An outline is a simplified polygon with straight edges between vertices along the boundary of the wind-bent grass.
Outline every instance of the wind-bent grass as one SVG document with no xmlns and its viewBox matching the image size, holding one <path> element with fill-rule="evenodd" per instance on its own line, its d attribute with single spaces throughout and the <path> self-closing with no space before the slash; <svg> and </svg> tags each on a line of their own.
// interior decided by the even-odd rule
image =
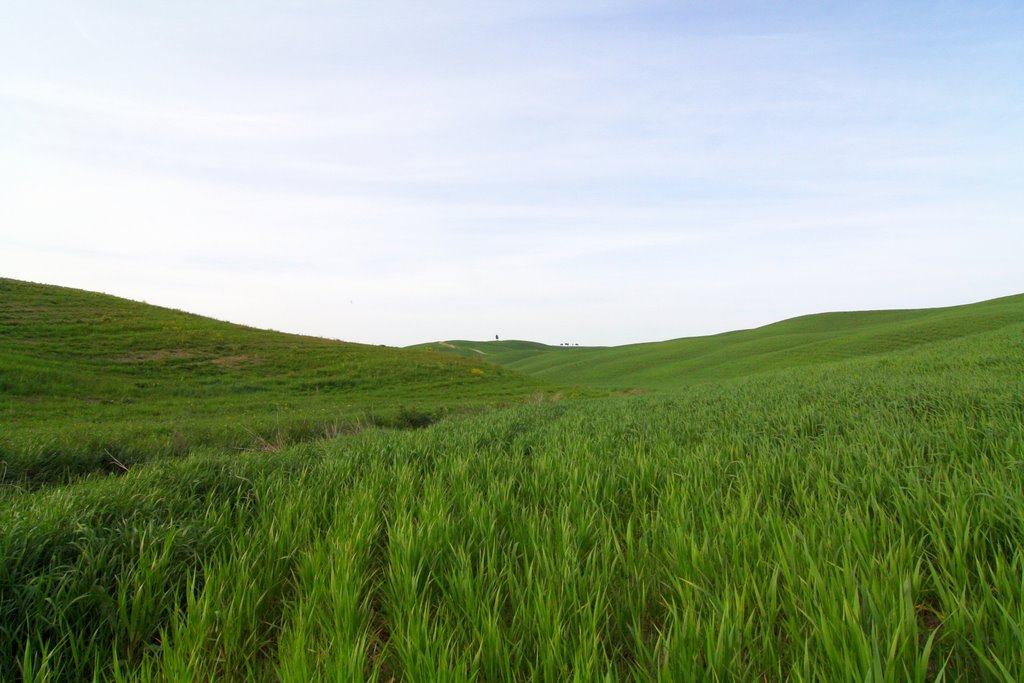
<svg viewBox="0 0 1024 683">
<path fill-rule="evenodd" d="M 411 433 L 377 430 L 268 453 L 229 457 L 207 454 L 140 467 L 118 479 L 98 478 L 33 493 L 9 493 L 0 504 L 0 680 L 37 680 L 579 680 L 1024 681 L 1024 328 L 1020 325 L 916 350 L 684 389 L 673 395 L 540 404 L 447 421 Z"/>
</svg>

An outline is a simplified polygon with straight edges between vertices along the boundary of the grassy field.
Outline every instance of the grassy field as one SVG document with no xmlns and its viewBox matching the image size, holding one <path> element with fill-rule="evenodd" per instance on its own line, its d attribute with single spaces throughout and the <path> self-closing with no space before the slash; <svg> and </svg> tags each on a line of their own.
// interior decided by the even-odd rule
<svg viewBox="0 0 1024 683">
<path fill-rule="evenodd" d="M 64 485 L 0 488 L 0 680 L 541 681 L 1020 681 L 1024 674 L 1024 326 L 1019 297 L 990 303 L 1004 323 L 980 324 L 976 308 L 947 309 L 945 323 L 925 312 L 888 314 L 907 337 L 895 348 L 853 353 L 861 337 L 886 337 L 840 313 L 830 339 L 827 318 L 808 318 L 817 342 L 770 367 L 742 376 L 738 355 L 719 376 L 641 395 L 537 402 L 446 417 L 415 431 L 373 427 L 265 450 L 209 447 Z M 228 430 L 240 414 L 220 407 L 233 404 L 213 389 L 192 407 Z M 34 411 L 40 430 L 49 411 L 57 434 L 68 398 L 37 393 Z M 497 395 L 509 402 L 530 397 L 538 387 L 512 374 Z M 495 367 L 452 358 L 453 368 L 484 367 L 484 379 L 505 377 Z M 474 400 L 493 401 L 467 369 Z M 799 338 L 799 320 L 779 325 Z M 53 357 L 74 354 L 54 341 Z M 445 357 L 422 351 L 423 364 Z M 114 367 L 108 356 L 94 367 Z"/>
<path fill-rule="evenodd" d="M 154 457 L 179 456 L 204 448 L 220 450 L 274 450 L 290 443 L 333 435 L 371 425 L 419 428 L 447 414 L 475 410 L 558 393 L 553 384 L 492 366 L 430 353 L 347 343 L 259 330 L 95 293 L 0 279 L 0 485 L 63 481 L 94 471 L 114 471 Z"/>
<path fill-rule="evenodd" d="M 911 348 L 921 345 L 967 336 L 1024 321 L 1024 294 L 961 306 L 931 309 L 826 313 L 799 317 L 758 328 L 709 336 L 613 347 L 564 347 L 512 340 L 475 342 L 459 340 L 418 345 L 413 348 L 427 348 L 467 358 L 486 361 L 555 382 L 618 389 L 672 389 L 676 387 Z"/>
</svg>

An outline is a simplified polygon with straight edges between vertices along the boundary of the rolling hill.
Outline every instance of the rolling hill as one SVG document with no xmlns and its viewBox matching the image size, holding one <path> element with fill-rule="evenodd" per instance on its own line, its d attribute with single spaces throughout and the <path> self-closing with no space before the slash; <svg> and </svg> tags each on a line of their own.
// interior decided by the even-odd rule
<svg viewBox="0 0 1024 683">
<path fill-rule="evenodd" d="M 484 361 L 558 383 L 616 389 L 636 388 L 666 390 L 702 382 L 717 381 L 793 367 L 807 366 L 913 348 L 922 345 L 951 340 L 1024 322 L 1024 293 L 972 304 L 944 308 L 825 313 L 798 317 L 757 328 L 707 336 L 611 347 L 561 347 L 521 341 L 474 341 L 454 340 L 414 346 Z"/>
<path fill-rule="evenodd" d="M 400 427 L 422 426 L 447 413 L 518 402 L 559 390 L 550 383 L 480 362 L 419 351 L 364 345 L 255 329 L 102 294 L 0 278 L 0 482 L 57 481 L 94 470 L 118 470 L 140 460 L 187 453 L 205 447 L 234 450 L 279 448 L 285 444 L 350 431 L 366 424 Z"/>
<path fill-rule="evenodd" d="M 553 348 L 527 342 L 433 344 L 449 352 L 380 348 L 267 332 L 93 293 L 1 280 L 0 299 L 0 680 L 220 681 L 619 680 L 658 681 L 759 680 L 1024 680 L 1024 494 L 1024 297 L 946 309 L 824 314 L 724 335 L 605 349 Z M 634 397 L 591 390 L 550 402 L 560 387 L 510 370 L 515 367 L 582 384 L 660 388 Z"/>
<path fill-rule="evenodd" d="M 635 396 L 537 402 L 438 421 L 421 430 L 369 429 L 267 449 L 199 448 L 186 457 L 161 457 L 115 476 L 90 476 L 63 486 L 0 489 L 0 680 L 209 681 L 523 681 L 527 680 L 744 681 L 1024 681 L 1024 321 L 934 341 L 936 326 L 912 327 L 923 339 L 902 349 L 772 370 Z M 193 408 L 234 423 L 244 400 L 262 411 L 261 395 L 293 401 L 312 374 L 289 358 L 294 351 L 308 364 L 321 357 L 299 340 L 182 317 L 180 323 L 257 339 L 239 350 L 203 346 L 203 333 L 148 352 L 192 350 L 196 357 L 163 361 L 201 363 L 260 349 L 283 367 L 282 387 L 246 393 L 234 405 L 212 384 Z M 486 384 L 461 383 L 475 361 L 383 351 L 390 360 L 451 363 L 425 373 L 484 400 Z M 112 329 L 108 351 L 91 376 L 113 397 L 125 378 L 111 374 L 126 346 Z M 488 365 L 484 373 L 512 396 L 532 387 Z M 136 429 L 164 435 L 169 423 L 159 414 L 133 413 Z M 44 409 L 51 399 L 24 383 L 16 404 Z M 67 407 L 82 385 L 56 377 L 46 386 L 67 394 L 53 405 Z M 788 335 L 819 334 L 824 318 L 816 318 L 788 323 Z M 191 391 L 170 366 L 161 370 L 166 393 Z M 446 395 L 410 367 L 404 375 L 436 400 Z M 52 349 L 57 354 L 89 354 L 70 341 Z M 330 407 L 342 394 L 322 391 L 312 397 Z M 361 364 L 370 378 L 377 357 L 366 350 Z M 170 313 L 118 304 L 161 319 Z M 335 369 L 356 350 L 341 346 Z M 53 435 L 65 425 L 52 409 Z M 163 399 L 180 411 L 182 398 Z"/>
</svg>

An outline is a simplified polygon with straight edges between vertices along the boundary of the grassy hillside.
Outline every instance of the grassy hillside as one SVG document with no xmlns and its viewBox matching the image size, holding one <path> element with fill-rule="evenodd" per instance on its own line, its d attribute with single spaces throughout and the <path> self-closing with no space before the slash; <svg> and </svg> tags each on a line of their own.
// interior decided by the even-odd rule
<svg viewBox="0 0 1024 683">
<path fill-rule="evenodd" d="M 0 485 L 60 480 L 94 470 L 114 470 L 151 457 L 184 454 L 205 447 L 230 450 L 279 448 L 287 443 L 331 435 L 364 425 L 421 426 L 450 412 L 521 401 L 558 390 L 550 384 L 490 365 L 438 354 L 347 343 L 253 329 L 105 295 L 0 278 Z"/>
<path fill-rule="evenodd" d="M 442 422 L 419 431 L 371 431 L 283 448 L 278 453 L 205 454 L 138 467 L 126 475 L 0 497 L 0 680 L 561 681 L 1024 681 L 1024 322 L 994 329 L 845 361 L 785 369 L 637 397 L 535 404 Z M 779 324 L 780 335 L 828 335 L 817 318 Z M 908 317 L 898 322 L 906 330 L 936 330 Z"/>
<path fill-rule="evenodd" d="M 895 351 L 966 336 L 1024 322 L 1024 294 L 969 305 L 930 309 L 828 313 L 799 317 L 758 328 L 709 336 L 613 347 L 555 347 L 521 341 L 461 341 L 435 342 L 418 346 L 470 358 L 481 359 L 555 382 L 618 389 L 638 387 L 648 389 L 671 389 L 687 385 Z"/>
<path fill-rule="evenodd" d="M 1024 296 L 932 311 L 826 314 L 713 337 L 607 349 L 549 347 L 525 342 L 451 343 L 450 353 L 370 347 L 254 330 L 107 296 L 0 280 L 0 443 L 5 483 L 68 485 L 0 486 L 0 681 L 55 681 L 408 681 L 623 680 L 656 681 L 1021 681 L 1024 675 Z M 648 395 L 527 402 L 557 388 L 481 360 L 482 352 L 543 375 L 602 386 L 650 386 Z M 75 478 L 100 468 L 116 475 Z"/>
</svg>

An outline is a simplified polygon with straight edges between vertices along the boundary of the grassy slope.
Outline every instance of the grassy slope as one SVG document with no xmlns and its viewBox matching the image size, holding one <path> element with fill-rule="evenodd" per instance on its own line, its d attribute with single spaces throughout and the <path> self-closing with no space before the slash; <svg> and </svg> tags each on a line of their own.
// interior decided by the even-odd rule
<svg viewBox="0 0 1024 683">
<path fill-rule="evenodd" d="M 173 447 L 178 428 L 206 446 L 135 468 L 122 477 L 98 477 L 32 491 L 0 486 L 0 680 L 652 680 L 911 680 L 1024 681 L 1024 331 L 1020 297 L 940 311 L 815 315 L 752 331 L 676 342 L 707 362 L 705 382 L 673 372 L 654 376 L 651 386 L 675 389 L 644 396 L 512 407 L 407 431 L 370 429 L 254 453 L 253 435 L 324 433 L 324 419 L 365 416 L 384 407 L 405 422 L 439 406 L 483 405 L 527 396 L 538 384 L 468 359 L 348 345 L 251 330 L 97 295 L 3 281 L 0 328 L 4 442 L 46 434 L 61 454 L 80 436 L 93 444 Z M 595 366 L 579 374 L 598 384 L 648 373 L 664 348 L 654 343 L 645 364 Z M 539 358 L 600 351 L 572 348 L 540 353 L 513 343 L 506 350 Z M 403 377 L 401 386 L 381 387 L 386 377 Z M 238 436 L 249 452 L 225 446 Z"/>
<path fill-rule="evenodd" d="M 996 329 L 1024 321 L 1024 294 L 961 306 L 931 309 L 826 313 L 799 317 L 754 329 L 709 336 L 613 347 L 553 347 L 529 342 L 509 341 L 470 342 L 466 341 L 435 342 L 418 346 L 484 360 L 555 382 L 609 388 L 672 389 L 686 385 L 894 351 Z"/>
<path fill-rule="evenodd" d="M 418 427 L 447 412 L 521 401 L 540 392 L 558 390 L 545 382 L 489 365 L 481 372 L 480 363 L 426 352 L 361 345 L 253 329 L 105 295 L 0 278 L 0 482 L 50 481 L 97 469 L 116 469 L 114 458 L 125 464 L 160 455 L 181 455 L 197 448 L 276 448 L 287 443 L 344 431 L 364 423 Z"/>
<path fill-rule="evenodd" d="M 507 409 L 407 432 L 375 431 L 243 457 L 191 457 L 138 468 L 129 474 L 0 499 L 0 679 L 15 680 L 24 673 L 103 680 L 119 671 L 123 680 L 357 680 L 926 681 L 1020 681 L 1024 672 L 1024 323 L 859 359 L 777 371 L 639 397 L 553 403 Z"/>
</svg>

